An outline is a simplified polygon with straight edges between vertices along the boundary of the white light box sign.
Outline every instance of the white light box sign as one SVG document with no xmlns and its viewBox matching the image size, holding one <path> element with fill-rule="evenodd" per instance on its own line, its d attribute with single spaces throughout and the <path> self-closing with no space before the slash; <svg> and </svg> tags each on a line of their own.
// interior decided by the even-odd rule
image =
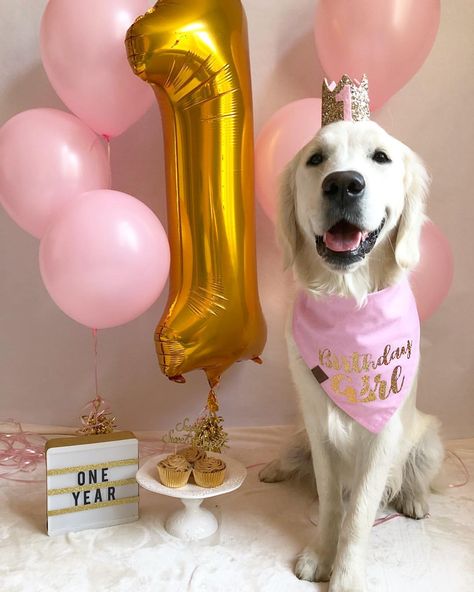
<svg viewBox="0 0 474 592">
<path fill-rule="evenodd" d="M 137 520 L 139 516 L 138 509 L 138 486 L 135 476 L 138 469 L 138 441 L 132 432 L 117 432 L 111 434 L 52 439 L 48 441 L 45 448 L 47 476 L 47 529 L 49 535 L 59 534 L 93 528 L 104 527 Z"/>
</svg>

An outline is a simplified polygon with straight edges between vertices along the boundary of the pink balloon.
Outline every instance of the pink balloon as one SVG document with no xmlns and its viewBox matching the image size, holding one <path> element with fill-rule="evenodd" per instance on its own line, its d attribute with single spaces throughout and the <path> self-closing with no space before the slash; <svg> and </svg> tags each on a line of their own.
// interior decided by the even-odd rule
<svg viewBox="0 0 474 592">
<path fill-rule="evenodd" d="M 438 227 L 431 221 L 427 221 L 423 227 L 421 238 L 421 256 L 420 263 L 411 275 L 411 283 L 416 299 L 419 315 L 422 321 L 429 318 L 438 308 L 447 296 L 453 279 L 453 257 L 451 248 L 447 239 Z"/>
<path fill-rule="evenodd" d="M 42 18 L 40 38 L 42 60 L 51 84 L 67 107 L 97 132 L 110 137 L 119 135 L 144 114 L 153 101 L 153 94 L 149 86 L 134 75 L 128 63 L 124 43 L 126 31 L 136 18 L 150 7 L 151 0 L 49 0 Z"/>
<path fill-rule="evenodd" d="M 368 75 L 371 103 L 371 108 L 376 109 L 408 82 L 421 66 L 430 52 L 437 34 L 440 20 L 440 0 L 364 0 L 360 1 L 336 0 L 319 0 L 316 11 L 315 32 L 316 45 L 322 67 L 331 80 L 339 80 L 344 73 L 359 80 L 364 73 Z"/>
<path fill-rule="evenodd" d="M 61 310 L 75 320 L 89 327 L 100 329 L 116 326 L 129 322 L 147 310 L 160 294 L 166 282 L 169 270 L 170 252 L 166 234 L 159 220 L 146 205 L 129 195 L 112 190 L 100 190 L 84 193 L 62 210 L 47 231 L 41 242 L 39 259 L 42 278 L 51 297 Z"/>
<path fill-rule="evenodd" d="M 73 115 L 53 109 L 33 109 L 14 116 L 0 128 L 0 202 L 16 223 L 26 231 L 39 238 L 43 235 L 54 216 L 65 203 L 82 193 L 94 189 L 110 188 L 111 176 L 106 149 L 102 140 L 89 128 Z"/>
<path fill-rule="evenodd" d="M 280 175 L 285 167 L 301 148 L 305 146 L 314 136 L 320 128 L 321 122 L 321 100 L 316 98 L 308 98 L 289 103 L 274 114 L 262 129 L 256 141 L 255 154 L 256 194 L 262 208 L 271 221 L 275 221 L 276 215 L 276 204 Z"/>
</svg>

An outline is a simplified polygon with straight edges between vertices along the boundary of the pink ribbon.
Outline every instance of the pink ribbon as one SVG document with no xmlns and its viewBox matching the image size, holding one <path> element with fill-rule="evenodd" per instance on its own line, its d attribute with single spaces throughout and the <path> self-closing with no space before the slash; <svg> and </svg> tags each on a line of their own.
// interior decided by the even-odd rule
<svg viewBox="0 0 474 592">
<path fill-rule="evenodd" d="M 23 431 L 21 424 L 13 419 L 9 419 L 0 423 L 6 424 L 10 427 L 9 431 L 0 432 L 0 467 L 7 470 L 0 472 L 0 478 L 6 479 L 19 482 L 39 482 L 44 481 L 44 477 L 41 479 L 34 479 L 23 475 L 33 473 L 39 465 L 44 462 L 44 445 L 47 439 L 40 435 Z"/>
<path fill-rule="evenodd" d="M 146 458 L 156 454 L 162 454 L 170 449 L 168 445 L 160 440 L 143 438 L 144 439 L 139 439 L 139 453 L 140 459 Z"/>
</svg>

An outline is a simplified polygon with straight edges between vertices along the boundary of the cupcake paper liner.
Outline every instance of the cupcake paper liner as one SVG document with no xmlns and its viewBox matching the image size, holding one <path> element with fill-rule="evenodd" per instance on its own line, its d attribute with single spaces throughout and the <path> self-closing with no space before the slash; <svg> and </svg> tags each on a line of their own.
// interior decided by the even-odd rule
<svg viewBox="0 0 474 592">
<path fill-rule="evenodd" d="M 224 481 L 226 469 L 218 470 L 220 471 L 210 472 L 204 472 L 194 469 L 193 474 L 196 484 L 202 487 L 211 488 L 221 485 Z"/>
<path fill-rule="evenodd" d="M 173 469 L 169 469 L 161 466 L 158 463 L 157 468 L 161 483 L 166 486 L 172 488 L 176 488 L 183 487 L 188 481 L 189 477 L 191 473 L 191 469 L 184 471 L 177 471 Z"/>
</svg>

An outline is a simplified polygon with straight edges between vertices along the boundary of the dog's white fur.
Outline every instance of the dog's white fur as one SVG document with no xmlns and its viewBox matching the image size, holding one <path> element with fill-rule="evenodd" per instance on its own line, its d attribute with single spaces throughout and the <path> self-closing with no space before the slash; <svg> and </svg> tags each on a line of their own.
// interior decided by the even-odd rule
<svg viewBox="0 0 474 592">
<path fill-rule="evenodd" d="M 292 264 L 300 284 L 317 298 L 329 294 L 354 297 L 362 306 L 367 294 L 392 285 L 418 263 L 420 233 L 424 218 L 424 206 L 428 177 L 423 164 L 409 148 L 389 135 L 373 122 L 338 122 L 324 127 L 310 143 L 299 152 L 284 172 L 279 208 L 279 235 L 287 265 Z M 370 530 L 380 503 L 392 502 L 398 511 L 414 518 L 424 517 L 428 511 L 427 500 L 430 484 L 439 470 L 443 457 L 443 448 L 438 435 L 439 421 L 415 409 L 416 383 L 402 406 L 378 435 L 370 433 L 341 411 L 322 390 L 301 357 L 288 328 L 287 335 L 290 367 L 299 397 L 304 425 L 280 459 L 272 462 L 261 471 L 260 478 L 267 482 L 283 480 L 312 466 L 316 480 L 320 504 L 317 534 L 297 560 L 295 572 L 299 578 L 311 581 L 326 581 L 331 577 L 329 592 L 360 592 L 365 590 L 365 558 Z M 366 184 L 362 207 L 365 230 L 376 230 L 385 216 L 386 222 L 374 248 L 364 259 L 343 270 L 333 268 L 317 254 L 314 235 L 324 235 L 324 199 L 322 195 L 322 181 L 332 171 L 355 170 L 364 176 Z M 381 149 L 392 159 L 390 163 L 380 164 L 371 159 L 374 152 Z M 306 165 L 310 156 L 321 150 L 326 158 L 317 166 Z M 343 504 L 343 492 L 350 492 L 346 509 Z"/>
</svg>

